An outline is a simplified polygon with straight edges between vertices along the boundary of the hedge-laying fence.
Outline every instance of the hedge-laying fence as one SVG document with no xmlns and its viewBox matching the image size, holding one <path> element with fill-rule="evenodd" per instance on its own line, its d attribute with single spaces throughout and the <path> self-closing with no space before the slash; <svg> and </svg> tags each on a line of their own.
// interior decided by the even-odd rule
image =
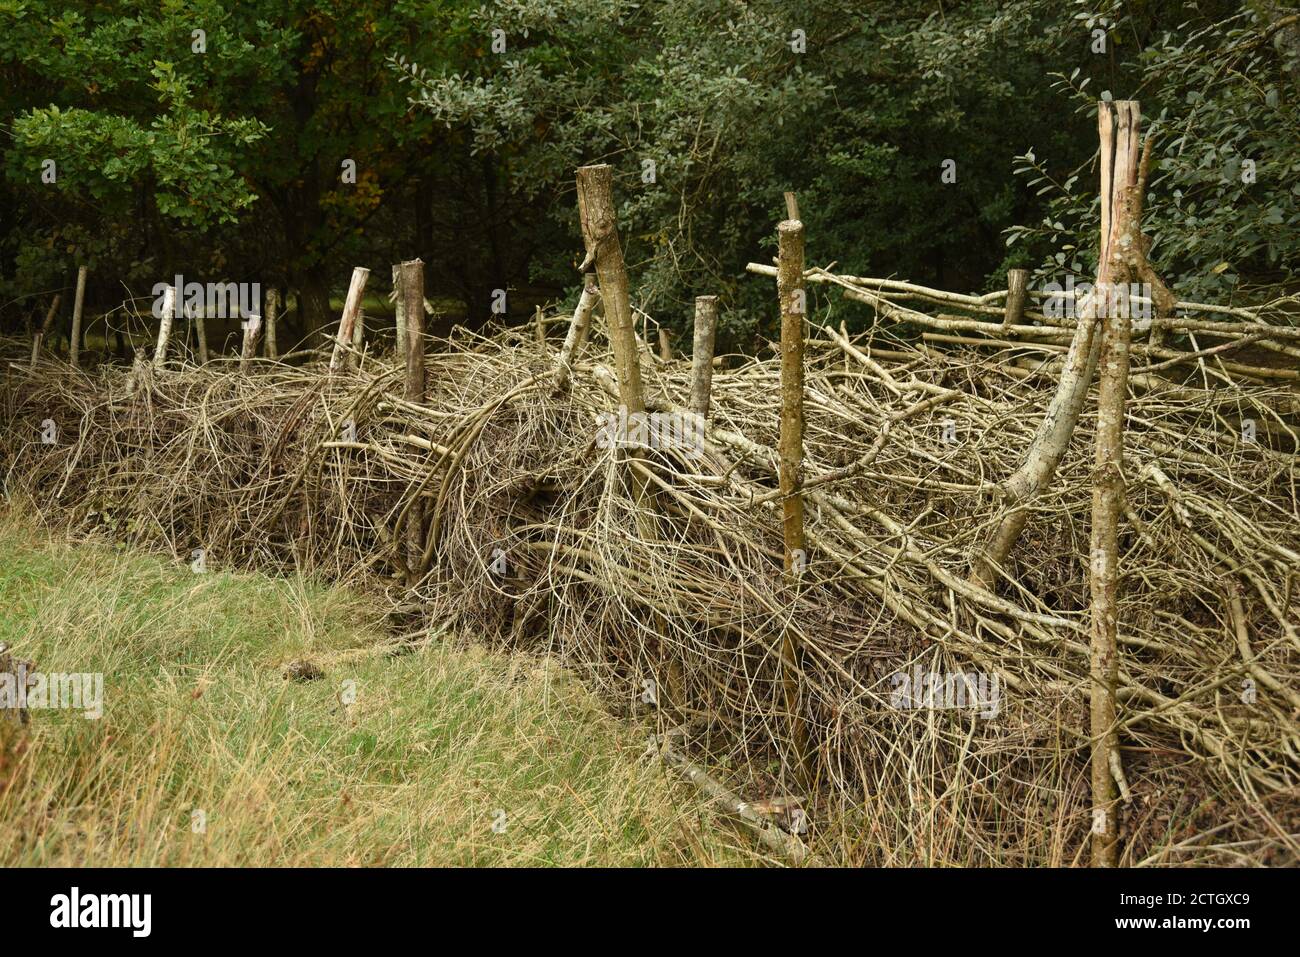
<svg viewBox="0 0 1300 957">
<path fill-rule="evenodd" d="M 1151 324 L 1141 329 L 1085 300 L 1075 321 L 1038 312 L 1021 276 L 1002 295 L 974 297 L 804 267 L 802 224 L 781 223 L 778 264 L 749 270 L 776 277 L 783 332 L 774 357 L 714 360 L 715 299 L 700 297 L 692 358 L 656 352 L 635 330 L 606 166 L 578 171 L 588 281 L 562 342 L 546 334 L 551 321 L 434 341 L 423 335 L 419 262 L 397 269 L 402 319 L 396 351 L 372 353 L 356 325 L 366 277 L 357 271 L 331 353 L 299 367 L 253 355 L 198 364 L 160 344 L 151 363 L 83 369 L 9 348 L 0 430 L 5 494 L 30 501 L 47 522 L 164 547 L 183 559 L 203 547 L 211 564 L 304 570 L 372 588 L 400 612 L 496 644 L 548 650 L 581 667 L 614 699 L 655 707 L 665 754 L 691 771 L 731 764 L 744 802 L 705 775 L 705 784 L 760 826 L 758 809 L 795 807 L 814 824 L 813 845 L 832 832 L 873 863 L 1278 863 L 1298 858 L 1300 559 L 1298 329 L 1269 323 L 1267 313 L 1178 302 L 1154 280 Z M 1103 283 L 1153 280 L 1138 225 L 1148 160 L 1138 158 L 1136 104 L 1103 104 Z M 810 290 L 832 284 L 876 311 L 871 331 L 859 337 L 807 318 Z M 687 423 L 667 441 L 607 442 L 620 407 L 631 422 Z M 798 856 L 804 844 L 767 827 L 770 843 Z M 928 675 L 948 676 L 932 698 Z"/>
</svg>

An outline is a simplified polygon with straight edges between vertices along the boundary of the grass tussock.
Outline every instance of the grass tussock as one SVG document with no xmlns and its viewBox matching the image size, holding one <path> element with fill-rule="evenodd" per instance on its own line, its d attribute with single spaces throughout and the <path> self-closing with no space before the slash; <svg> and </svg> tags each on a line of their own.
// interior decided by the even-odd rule
<svg viewBox="0 0 1300 957">
<path fill-rule="evenodd" d="M 0 641 L 45 672 L 103 672 L 104 716 L 96 721 L 66 710 L 36 710 L 27 729 L 0 721 L 0 864 L 13 865 L 185 866 L 550 865 L 719 865 L 759 861 L 746 837 L 731 830 L 644 753 L 646 732 L 615 721 L 576 678 L 542 660 L 444 640 L 411 650 L 383 633 L 365 599 L 339 587 L 218 571 L 195 575 L 188 566 L 100 545 L 69 545 L 51 540 L 12 517 L 0 518 Z"/>
</svg>

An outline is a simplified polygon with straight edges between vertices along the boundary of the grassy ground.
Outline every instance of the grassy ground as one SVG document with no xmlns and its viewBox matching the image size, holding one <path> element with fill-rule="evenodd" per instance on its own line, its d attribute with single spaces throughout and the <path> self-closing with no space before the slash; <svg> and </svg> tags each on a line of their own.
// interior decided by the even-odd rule
<svg viewBox="0 0 1300 957">
<path fill-rule="evenodd" d="M 99 545 L 68 545 L 0 513 L 0 640 L 43 672 L 103 672 L 105 714 L 97 721 L 66 710 L 36 710 L 25 733 L 0 720 L 0 865 L 708 865 L 758 862 L 748 839 L 715 819 L 698 798 L 644 754 L 647 730 L 614 721 L 573 676 L 536 659 L 497 654 L 445 641 L 399 652 L 362 598 L 337 588 L 216 571 L 194 574 L 188 565 Z M 285 678 L 286 665 L 306 660 L 323 673 L 310 681 Z"/>
</svg>

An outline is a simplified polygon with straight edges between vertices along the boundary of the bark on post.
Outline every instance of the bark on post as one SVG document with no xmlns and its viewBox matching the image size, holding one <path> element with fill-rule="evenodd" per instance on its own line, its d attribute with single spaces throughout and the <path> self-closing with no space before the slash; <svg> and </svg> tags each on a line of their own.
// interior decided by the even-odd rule
<svg viewBox="0 0 1300 957">
<path fill-rule="evenodd" d="M 806 562 L 802 498 L 803 410 L 804 373 L 803 366 L 806 308 L 806 295 L 804 287 L 804 234 L 802 222 L 787 220 L 778 225 L 778 271 L 777 282 L 781 316 L 781 414 L 779 448 L 779 480 L 783 510 L 784 570 L 792 580 L 797 580 Z M 798 670 L 800 651 L 792 631 L 787 628 L 782 641 L 782 684 L 791 726 L 791 738 L 796 768 L 804 787 L 811 787 L 812 777 L 807 745 L 807 730 L 803 719 Z"/>
<path fill-rule="evenodd" d="M 278 357 L 277 330 L 276 322 L 279 303 L 279 294 L 275 286 L 267 289 L 265 309 L 265 345 L 264 350 L 266 358 L 274 360 Z"/>
<path fill-rule="evenodd" d="M 690 410 L 707 420 L 710 409 L 712 370 L 715 347 L 718 312 L 718 296 L 700 296 L 695 298 L 694 330 L 692 360 L 691 389 L 689 403 Z"/>
<path fill-rule="evenodd" d="M 359 315 L 369 270 L 363 267 L 354 267 L 343 312 L 341 316 L 335 344 L 329 365 L 330 372 L 337 371 L 349 346 L 351 345 L 355 326 Z"/>
<path fill-rule="evenodd" d="M 621 405 L 631 414 L 644 412 L 645 407 L 636 333 L 631 310 L 627 276 L 617 229 L 613 190 L 612 168 L 605 164 L 580 167 L 576 173 L 579 214 L 586 253 L 582 269 L 594 263 L 609 330 L 609 336 L 615 359 Z"/>
<path fill-rule="evenodd" d="M 592 313 L 599 297 L 596 273 L 590 271 L 583 274 L 584 285 L 581 293 L 557 362 L 554 380 L 554 390 L 558 393 L 563 391 L 568 387 L 572 373 L 573 366 L 580 356 L 588 335 Z"/>
<path fill-rule="evenodd" d="M 50 334 L 61 303 L 61 294 L 55 294 L 49 309 L 39 331 L 33 337 L 31 360 L 31 366 L 34 368 L 38 360 L 41 346 Z"/>
<path fill-rule="evenodd" d="M 82 318 L 88 267 L 82 264 L 78 270 L 71 329 L 70 346 L 70 363 L 74 369 L 80 367 L 80 351 L 82 332 Z"/>
<path fill-rule="evenodd" d="M 404 305 L 406 316 L 405 327 L 406 339 L 404 351 L 406 361 L 405 398 L 409 401 L 422 404 L 426 399 L 423 325 L 424 277 L 422 259 L 416 259 L 401 263 L 398 285 L 400 300 Z M 404 532 L 406 547 L 407 583 L 410 588 L 416 586 L 424 548 L 423 534 L 424 514 L 423 503 L 418 499 L 409 506 Z"/>
<path fill-rule="evenodd" d="M 1019 323 L 1022 317 L 1026 299 L 1029 274 L 1026 269 L 1009 269 L 1008 274 L 1008 291 L 1003 322 L 1004 327 L 1015 325 Z"/>
<path fill-rule="evenodd" d="M 160 370 L 164 367 L 168 345 L 171 333 L 176 305 L 177 289 L 173 286 L 166 286 L 164 293 L 160 326 L 153 361 L 153 367 Z"/>
</svg>

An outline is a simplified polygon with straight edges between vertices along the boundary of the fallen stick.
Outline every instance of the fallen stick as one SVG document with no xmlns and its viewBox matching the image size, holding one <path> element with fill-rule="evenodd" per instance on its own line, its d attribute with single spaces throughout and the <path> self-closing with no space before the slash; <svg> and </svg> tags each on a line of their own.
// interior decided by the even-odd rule
<svg viewBox="0 0 1300 957">
<path fill-rule="evenodd" d="M 660 753 L 665 764 L 675 768 L 691 783 L 697 787 L 719 807 L 751 828 L 763 845 L 798 865 L 820 863 L 800 840 L 764 819 L 746 802 L 669 744 L 666 735 L 661 738 Z"/>
</svg>

